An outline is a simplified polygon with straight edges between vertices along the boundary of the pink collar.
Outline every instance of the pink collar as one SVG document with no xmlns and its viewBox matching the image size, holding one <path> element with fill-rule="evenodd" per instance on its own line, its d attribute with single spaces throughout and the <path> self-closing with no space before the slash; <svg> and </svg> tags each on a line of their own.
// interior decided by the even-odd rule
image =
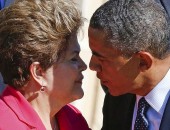
<svg viewBox="0 0 170 130">
<path fill-rule="evenodd" d="M 38 115 L 35 111 L 31 106 L 29 103 L 21 93 L 13 88 L 14 87 L 7 86 L 7 87 L 2 94 L 2 99 L 12 110 L 18 117 L 22 122 L 26 124 L 32 128 L 37 128 L 42 130 L 46 130 L 45 127 L 42 122 Z"/>
</svg>

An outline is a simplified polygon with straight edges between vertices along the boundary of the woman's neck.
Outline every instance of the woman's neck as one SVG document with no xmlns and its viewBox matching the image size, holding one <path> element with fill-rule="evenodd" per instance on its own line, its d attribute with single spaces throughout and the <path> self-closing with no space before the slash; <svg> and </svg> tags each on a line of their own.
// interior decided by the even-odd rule
<svg viewBox="0 0 170 130">
<path fill-rule="evenodd" d="M 50 103 L 47 95 L 45 94 L 39 93 L 35 93 L 37 94 L 31 94 L 33 95 L 28 94 L 24 96 L 28 98 L 26 98 L 33 108 L 37 113 L 47 130 L 59 130 L 58 123 L 57 124 L 57 119 L 55 117 L 56 113 L 62 108 L 58 107 L 57 108 L 57 103 L 56 101 L 55 106 L 50 104 L 53 104 L 51 103 Z"/>
</svg>

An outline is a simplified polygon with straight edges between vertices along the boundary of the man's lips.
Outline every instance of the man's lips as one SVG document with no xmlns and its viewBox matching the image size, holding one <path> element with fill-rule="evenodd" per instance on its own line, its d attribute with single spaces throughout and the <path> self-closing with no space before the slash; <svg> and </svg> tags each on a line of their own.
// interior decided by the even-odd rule
<svg viewBox="0 0 170 130">
<path fill-rule="evenodd" d="M 96 74 L 97 78 L 101 79 L 101 77 L 98 73 L 97 76 Z"/>
</svg>

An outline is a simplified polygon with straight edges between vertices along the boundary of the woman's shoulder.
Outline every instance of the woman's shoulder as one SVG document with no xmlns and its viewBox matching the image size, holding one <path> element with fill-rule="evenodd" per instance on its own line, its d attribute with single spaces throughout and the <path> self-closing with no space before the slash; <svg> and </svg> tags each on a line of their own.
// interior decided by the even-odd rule
<svg viewBox="0 0 170 130">
<path fill-rule="evenodd" d="M 63 111 L 74 114 L 81 114 L 81 112 L 74 106 L 70 104 L 65 105 L 61 110 L 62 111 Z"/>
<path fill-rule="evenodd" d="M 2 99 L 0 95 L 0 111 L 3 111 L 8 108 L 4 101 Z"/>
<path fill-rule="evenodd" d="M 11 110 L 10 107 L 5 103 L 7 102 L 4 102 L 3 98 L 2 100 L 2 95 L 0 95 L 0 112 L 1 116 L 4 115 L 10 116 L 9 115 L 11 114 L 9 114 Z M 1 118 L 0 117 L 0 119 L 1 119 Z"/>
<path fill-rule="evenodd" d="M 64 117 L 68 119 L 74 121 L 75 120 L 82 119 L 80 120 L 85 120 L 83 116 L 79 110 L 74 106 L 70 104 L 65 105 L 57 114 L 58 119 L 59 118 L 63 117 L 62 118 Z"/>
<path fill-rule="evenodd" d="M 24 126 L 25 127 L 18 118 L 16 114 L 15 116 L 15 114 L 5 102 L 0 98 L 0 116 L 1 114 L 0 123 L 1 121 L 0 126 L 0 130 L 11 130 L 15 128 L 15 129 L 20 130 L 24 130 Z"/>
<path fill-rule="evenodd" d="M 61 128 L 65 128 L 62 130 L 81 130 L 79 129 L 84 130 L 90 130 L 90 129 L 85 119 L 79 110 L 74 106 L 70 104 L 68 104 L 65 106 L 58 112 L 57 117 Z"/>
</svg>

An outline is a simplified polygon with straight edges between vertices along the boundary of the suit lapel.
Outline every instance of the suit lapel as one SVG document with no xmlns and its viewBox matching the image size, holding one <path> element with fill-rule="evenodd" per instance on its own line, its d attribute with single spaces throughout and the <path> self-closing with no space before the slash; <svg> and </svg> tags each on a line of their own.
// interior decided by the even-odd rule
<svg viewBox="0 0 170 130">
<path fill-rule="evenodd" d="M 169 98 L 165 108 L 163 116 L 161 122 L 160 126 L 160 130 L 170 130 L 170 95 Z"/>
</svg>

